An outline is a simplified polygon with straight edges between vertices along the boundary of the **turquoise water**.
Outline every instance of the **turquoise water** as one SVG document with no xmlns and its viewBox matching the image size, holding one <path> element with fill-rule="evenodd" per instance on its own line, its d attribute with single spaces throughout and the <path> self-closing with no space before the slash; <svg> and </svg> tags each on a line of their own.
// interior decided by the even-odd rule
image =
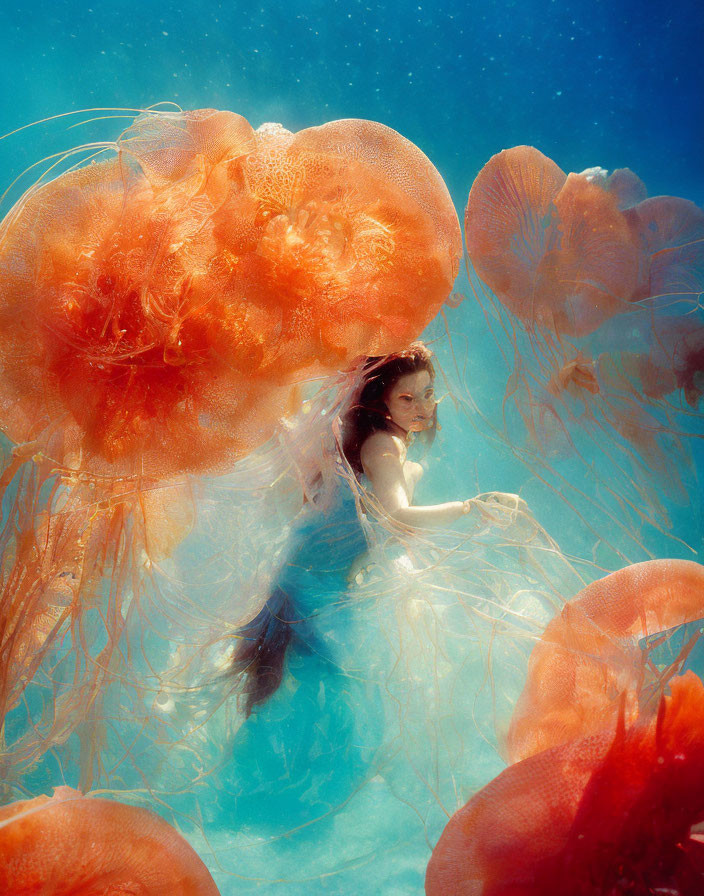
<svg viewBox="0 0 704 896">
<path fill-rule="evenodd" d="M 355 604 L 344 603 L 326 580 L 301 589 L 320 603 L 322 641 L 292 656 L 289 676 L 267 710 L 238 730 L 232 697 L 216 676 L 227 646 L 216 639 L 237 614 L 246 613 L 276 575 L 276 551 L 285 551 L 299 498 L 290 470 L 276 457 L 195 486 L 196 526 L 174 557 L 163 562 L 130 634 L 141 647 L 136 663 L 146 695 L 127 687 L 109 696 L 115 720 L 105 743 L 105 767 L 92 786 L 160 812 L 183 831 L 211 869 L 223 894 L 420 894 L 425 864 L 448 816 L 503 768 L 497 741 L 520 687 L 530 645 L 555 606 L 602 573 L 648 557 L 703 558 L 701 415 L 678 415 L 677 432 L 691 456 L 666 440 L 672 471 L 645 467 L 579 406 L 571 430 L 576 450 L 537 456 L 504 398 L 515 347 L 502 331 L 500 311 L 461 272 L 456 285 L 468 298 L 436 319 L 425 332 L 446 378 L 440 384 L 442 429 L 424 463 L 428 466 L 416 498 L 422 504 L 494 490 L 521 493 L 542 529 L 540 535 L 520 533 L 418 546 L 409 566 L 407 545 L 388 545 L 382 531 L 376 568 L 354 588 Z M 378 120 L 401 132 L 428 155 L 445 179 L 460 217 L 475 175 L 494 153 L 513 145 L 533 144 L 568 171 L 628 166 L 640 175 L 652 195 L 667 193 L 704 203 L 701 45 L 704 38 L 704 12 L 698 3 L 642 3 L 352 4 L 322 3 L 279 5 L 80 5 L 61 3 L 6 9 L 2 36 L 0 134 L 75 109 L 141 109 L 160 103 L 234 110 L 256 125 L 273 120 L 295 130 L 350 116 Z M 113 140 L 129 120 L 95 111 L 12 134 L 0 143 L 4 185 L 41 158 L 89 140 Z M 75 735 L 28 770 L 13 798 L 47 792 L 59 783 L 80 784 Z M 514 601 L 519 620 L 492 629 L 496 601 Z M 44 681 L 27 699 L 36 716 L 54 699 Z M 135 707 L 149 710 L 154 729 L 140 730 L 128 720 Z M 26 710 L 9 719 L 6 738 L 23 738 Z M 162 689 L 149 659 L 176 675 Z M 462 614 L 456 595 L 468 596 L 482 615 Z M 96 649 L 102 646 L 98 611 L 93 623 Z M 323 528 L 334 537 L 339 520 L 331 517 Z M 194 658 L 185 674 L 177 652 Z M 530 346 L 518 340 L 530 366 Z"/>
</svg>

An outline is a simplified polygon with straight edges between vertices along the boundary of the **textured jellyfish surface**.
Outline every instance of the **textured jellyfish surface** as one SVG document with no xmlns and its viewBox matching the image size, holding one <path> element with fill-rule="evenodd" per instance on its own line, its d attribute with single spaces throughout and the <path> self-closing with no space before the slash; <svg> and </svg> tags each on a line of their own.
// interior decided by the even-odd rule
<svg viewBox="0 0 704 896">
<path fill-rule="evenodd" d="M 704 890 L 704 858 L 696 826 L 704 822 L 703 566 L 700 502 L 704 328 L 699 299 L 704 277 L 704 213 L 685 198 L 653 197 L 629 169 L 567 174 L 534 147 L 515 147 L 490 158 L 471 188 L 465 214 L 466 282 L 460 221 L 442 176 L 419 148 L 385 124 L 348 118 L 294 132 L 277 123 L 255 127 L 235 111 L 143 112 L 116 138 L 53 157 L 0 223 L 0 891 L 21 894 L 359 894 L 455 896 L 562 894 L 668 893 L 689 896 Z M 341 453 L 343 416 L 357 403 L 364 359 L 402 350 L 420 337 L 433 349 L 440 429 L 430 446 L 418 437 L 407 454 L 426 469 L 413 497 L 420 505 L 479 497 L 453 524 L 418 530 L 396 523 Z M 247 675 L 256 666 L 269 676 L 268 699 L 248 704 Z M 495 490 L 519 495 L 510 508 L 492 499 Z"/>
<path fill-rule="evenodd" d="M 426 878 L 427 896 L 452 893 L 468 896 L 516 894 L 671 893 L 693 895 L 702 888 L 702 845 L 693 829 L 704 821 L 704 777 L 701 766 L 704 738 L 704 684 L 692 670 L 678 677 L 677 662 L 659 670 L 634 637 L 701 619 L 704 599 L 704 567 L 688 561 L 650 561 L 625 568 L 591 584 L 566 605 L 545 631 L 531 655 L 527 682 L 511 721 L 507 752 L 511 765 L 453 816 L 433 853 Z"/>
<path fill-rule="evenodd" d="M 138 893 L 148 896 L 160 894 L 178 896 L 218 896 L 218 891 L 204 864 L 183 839 L 158 816 L 148 811 L 112 801 L 86 797 L 68 787 L 58 787 L 51 798 L 44 796 L 11 804 L 0 810 L 0 854 L 2 858 L 0 885 L 4 893 L 26 896 L 40 892 L 59 894 Z"/>
</svg>

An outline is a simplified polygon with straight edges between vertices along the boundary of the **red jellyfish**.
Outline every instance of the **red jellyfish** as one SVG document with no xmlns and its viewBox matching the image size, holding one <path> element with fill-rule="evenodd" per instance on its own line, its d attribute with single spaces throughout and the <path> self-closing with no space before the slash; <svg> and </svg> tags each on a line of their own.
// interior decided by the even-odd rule
<svg viewBox="0 0 704 896">
<path fill-rule="evenodd" d="M 676 661 L 663 670 L 657 668 L 639 639 L 700 618 L 704 610 L 704 567 L 691 562 L 662 560 L 627 567 L 587 587 L 570 602 L 547 628 L 531 656 L 526 687 L 516 707 L 506 743 L 511 765 L 453 816 L 435 849 L 428 868 L 425 891 L 431 896 L 449 893 L 465 896 L 531 896 L 571 893 L 580 896 L 662 892 L 692 896 L 704 888 L 704 853 L 693 827 L 704 822 L 704 685 L 693 672 L 675 677 L 694 642 L 685 643 Z"/>
<path fill-rule="evenodd" d="M 549 472 L 555 489 L 582 503 L 581 512 L 592 520 L 601 514 L 613 524 L 637 531 L 644 520 L 665 531 L 671 522 L 658 494 L 683 503 L 688 499 L 684 483 L 692 467 L 688 444 L 701 437 L 702 343 L 704 328 L 700 298 L 704 287 L 704 213 L 692 203 L 672 197 L 645 198 L 645 187 L 633 173 L 623 169 L 607 177 L 602 168 L 568 175 L 535 148 L 522 146 L 500 152 L 483 167 L 471 188 L 465 214 L 467 255 L 477 288 L 494 306 L 500 330 L 513 342 L 511 354 L 505 351 L 501 335 L 497 339 L 509 369 L 501 426 L 517 451 L 522 440 L 513 428 L 516 421 L 530 441 L 523 451 L 524 460 Z M 580 495 L 575 476 L 561 477 L 551 459 L 557 455 L 570 456 L 582 463 L 582 471 L 596 481 L 601 503 Z M 615 504 L 629 515 L 628 525 L 615 519 Z"/>
<path fill-rule="evenodd" d="M 628 727 L 621 718 L 617 727 L 543 751 L 509 767 L 452 817 L 433 852 L 426 874 L 426 896 L 608 896 L 666 894 L 673 896 L 697 896 L 704 891 L 704 848 L 695 828 L 704 822 L 704 686 L 693 672 L 670 680 L 671 696 L 663 697 L 656 716 L 649 715 Z"/>
<path fill-rule="evenodd" d="M 52 797 L 43 796 L 30 800 L 13 803 L 0 809 L 0 893 L 16 896 L 110 896 L 114 894 L 139 894 L 143 896 L 218 896 L 219 892 L 206 867 L 192 848 L 170 825 L 152 812 L 113 801 L 90 797 L 68 787 L 58 787 Z"/>
<path fill-rule="evenodd" d="M 456 215 L 443 180 L 422 152 L 394 131 L 374 122 L 342 121 L 292 134 L 275 125 L 254 131 L 245 118 L 227 111 L 142 115 L 99 160 L 29 190 L 0 224 L 0 429 L 12 444 L 0 485 L 7 512 L 0 536 L 2 575 L 0 598 L 0 720 L 15 709 L 27 718 L 6 727 L 0 769 L 19 775 L 50 747 L 78 740 L 84 790 L 103 772 L 101 757 L 106 737 L 101 706 L 109 684 L 120 687 L 122 714 L 145 715 L 149 688 L 158 690 L 159 657 L 145 657 L 145 630 L 161 597 L 154 562 L 168 556 L 197 523 L 198 509 L 192 495 L 195 477 L 223 472 L 269 438 L 295 399 L 294 385 L 314 374 L 344 369 L 360 354 L 390 352 L 417 336 L 449 294 L 458 266 L 462 244 Z M 162 610 L 169 626 L 157 637 L 183 641 L 199 608 L 168 605 Z"/>
</svg>

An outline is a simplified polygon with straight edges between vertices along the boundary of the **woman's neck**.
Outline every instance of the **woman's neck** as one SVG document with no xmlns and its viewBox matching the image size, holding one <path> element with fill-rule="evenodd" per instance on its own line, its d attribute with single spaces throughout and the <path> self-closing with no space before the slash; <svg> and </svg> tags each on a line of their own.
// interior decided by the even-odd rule
<svg viewBox="0 0 704 896">
<path fill-rule="evenodd" d="M 410 433 L 397 424 L 392 420 L 388 419 L 389 432 L 394 435 L 400 438 L 407 444 L 409 440 Z"/>
</svg>

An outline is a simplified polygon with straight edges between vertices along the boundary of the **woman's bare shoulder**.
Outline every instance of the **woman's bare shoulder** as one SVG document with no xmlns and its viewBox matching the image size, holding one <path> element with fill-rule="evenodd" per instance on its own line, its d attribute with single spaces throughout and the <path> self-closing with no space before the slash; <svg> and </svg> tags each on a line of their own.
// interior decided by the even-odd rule
<svg viewBox="0 0 704 896">
<path fill-rule="evenodd" d="M 397 437 L 386 431 L 376 431 L 365 440 L 361 448 L 360 455 L 364 467 L 368 467 L 372 466 L 383 458 L 390 457 L 397 460 L 402 461 L 405 453 L 402 441 Z"/>
</svg>

